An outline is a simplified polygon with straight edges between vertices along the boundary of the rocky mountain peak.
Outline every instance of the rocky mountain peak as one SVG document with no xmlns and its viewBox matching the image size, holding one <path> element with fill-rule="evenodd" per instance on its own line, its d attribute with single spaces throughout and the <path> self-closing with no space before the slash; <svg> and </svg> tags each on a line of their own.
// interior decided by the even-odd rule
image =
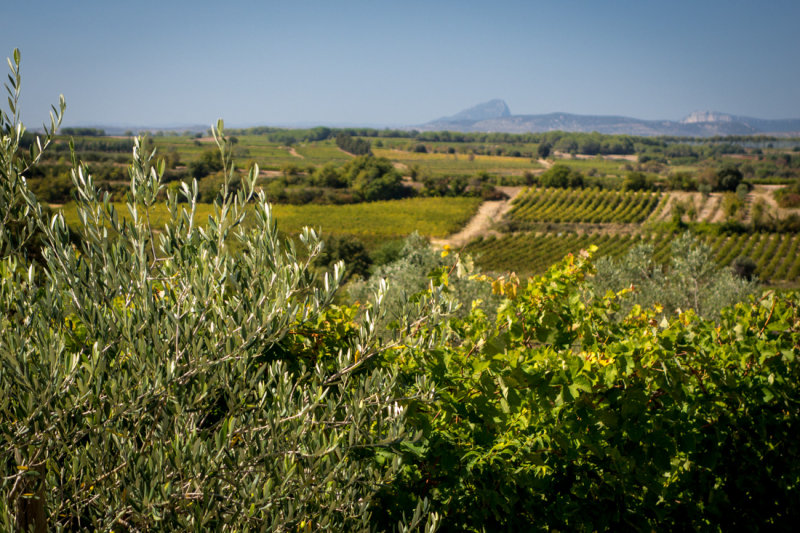
<svg viewBox="0 0 800 533">
<path fill-rule="evenodd" d="M 464 120 L 475 121 L 487 120 L 507 117 L 511 115 L 509 108 L 504 100 L 500 99 L 494 99 L 487 102 L 482 103 L 462 111 L 450 117 L 447 117 L 447 120 L 460 121 Z"/>
<path fill-rule="evenodd" d="M 707 111 L 695 111 L 681 121 L 684 124 L 702 123 L 723 122 L 734 122 L 734 118 L 730 115 L 717 112 Z"/>
</svg>

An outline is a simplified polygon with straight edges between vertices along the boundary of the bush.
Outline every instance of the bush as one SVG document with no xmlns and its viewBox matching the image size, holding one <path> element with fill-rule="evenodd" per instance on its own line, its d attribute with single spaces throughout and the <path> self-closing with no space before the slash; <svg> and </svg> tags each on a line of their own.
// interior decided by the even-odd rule
<svg viewBox="0 0 800 533">
<path fill-rule="evenodd" d="M 336 137 L 336 143 L 339 148 L 353 155 L 364 155 L 371 154 L 371 149 L 369 141 L 350 136 L 344 133 L 339 133 Z"/>
<path fill-rule="evenodd" d="M 626 177 L 623 183 L 623 189 L 633 191 L 641 191 L 654 189 L 655 182 L 642 172 L 629 172 Z"/>
<path fill-rule="evenodd" d="M 659 304 L 665 314 L 671 314 L 678 310 L 693 310 L 696 314 L 708 318 L 716 318 L 722 309 L 747 299 L 749 295 L 755 293 L 757 286 L 734 275 L 731 270 L 718 268 L 715 263 L 710 248 L 687 232 L 672 242 L 669 262 L 665 267 L 654 261 L 652 245 L 644 244 L 633 247 L 626 255 L 618 260 L 603 258 L 597 261 L 597 273 L 594 284 L 598 293 L 603 294 L 608 290 L 616 292 L 631 287 L 635 287 L 634 294 L 622 305 L 623 315 L 635 304 L 646 308 Z"/>
<path fill-rule="evenodd" d="M 137 140 L 131 167 L 131 198 L 124 214 L 99 195 L 86 168 L 78 165 L 71 174 L 78 200 L 79 240 L 71 240 L 62 215 L 49 216 L 21 178 L 42 149 L 20 150 L 21 127 L 14 111 L 0 115 L 0 376 L 0 530 L 67 530 L 358 531 L 435 529 L 438 512 L 449 531 L 610 530 L 794 530 L 800 516 L 797 384 L 800 379 L 800 298 L 771 293 L 719 311 L 751 284 L 713 266 L 707 249 L 686 237 L 676 239 L 671 268 L 665 271 L 641 248 L 618 269 L 670 309 L 629 304 L 630 279 L 615 294 L 594 282 L 590 252 L 567 257 L 543 276 L 522 283 L 513 275 L 496 279 L 473 273 L 468 259 L 446 249 L 438 254 L 417 236 L 410 238 L 399 259 L 381 268 L 364 286 L 363 308 L 332 305 L 343 272 L 339 262 L 326 274 L 312 268 L 323 249 L 314 232 L 305 228 L 295 244 L 279 237 L 264 193 L 254 194 L 258 167 L 244 175 L 236 192 L 221 123 L 212 131 L 223 156 L 222 183 L 210 217 L 196 218 L 198 186 L 192 183 L 168 189 L 169 223 L 152 229 L 149 214 L 157 201 L 164 169 Z M 12 63 L 11 108 L 19 102 L 18 54 Z M 61 113 L 40 144 L 47 147 Z M 372 171 L 363 160 L 348 171 Z"/>
<path fill-rule="evenodd" d="M 735 191 L 743 179 L 743 175 L 739 169 L 733 166 L 726 166 L 719 169 L 716 174 L 716 179 L 714 189 L 720 191 Z"/>
<path fill-rule="evenodd" d="M 587 292 L 584 280 L 591 276 L 592 266 L 585 254 L 567 258 L 544 275 L 522 284 L 513 278 L 486 281 L 504 298 L 493 321 L 479 309 L 434 330 L 443 341 L 436 346 L 406 346 L 395 355 L 409 377 L 422 373 L 432 376 L 438 392 L 434 408 L 421 410 L 416 417 L 425 437 L 421 444 L 407 450 L 404 474 L 382 493 L 381 515 L 391 518 L 421 497 L 430 497 L 446 531 L 578 531 L 725 530 L 762 529 L 791 530 L 800 516 L 798 491 L 800 442 L 794 437 L 799 416 L 793 405 L 797 398 L 796 383 L 800 379 L 798 302 L 767 295 L 762 301 L 722 312 L 717 321 L 702 320 L 690 310 L 660 317 L 655 310 L 633 307 L 628 315 L 619 312 L 622 294 Z"/>
<path fill-rule="evenodd" d="M 326 237 L 322 251 L 316 258 L 315 265 L 327 271 L 333 268 L 337 263 L 342 262 L 346 264 L 343 282 L 355 276 L 363 278 L 367 277 L 372 261 L 363 243 L 355 237 L 331 235 Z"/>
<path fill-rule="evenodd" d="M 401 391 L 395 370 L 379 363 L 385 348 L 377 343 L 374 322 L 382 313 L 378 304 L 361 320 L 354 309 L 330 304 L 344 271 L 340 262 L 317 283 L 310 267 L 323 246 L 308 228 L 298 238 L 307 259 L 300 260 L 292 245 L 279 238 L 265 195 L 253 193 L 259 169 L 250 170 L 236 193 L 230 191 L 234 173 L 227 165 L 212 216 L 196 221 L 197 183 L 180 187 L 188 203 L 180 205 L 173 191 L 166 202 L 172 217 L 164 228 L 151 228 L 148 213 L 155 204 L 164 168 L 136 141 L 131 169 L 131 198 L 125 217 L 99 195 L 85 166 L 72 171 L 80 218 L 76 250 L 61 213 L 50 219 L 19 176 L 30 163 L 16 153 L 21 130 L 15 113 L 0 116 L 0 216 L 23 224 L 0 226 L 0 454 L 0 529 L 71 530 L 369 530 L 377 488 L 390 482 L 400 467 L 392 452 L 393 443 L 410 442 L 406 420 L 409 397 L 426 401 L 431 389 L 423 382 Z M 36 230 L 42 233 L 42 266 L 27 263 L 22 250 Z M 225 162 L 231 146 L 223 139 L 221 123 L 213 130 Z M 423 525 L 426 513 L 408 511 L 408 529 Z M 19 78 L 14 70 L 9 94 L 18 96 Z"/>
<path fill-rule="evenodd" d="M 364 201 L 370 201 L 396 199 L 411 195 L 413 191 L 403 185 L 401 176 L 388 159 L 371 156 L 360 156 L 347 163 L 340 171 L 343 178 L 357 195 Z"/>
<path fill-rule="evenodd" d="M 749 257 L 743 256 L 738 256 L 733 262 L 731 266 L 732 270 L 738 277 L 749 281 L 753 279 L 757 266 L 754 260 Z"/>
<path fill-rule="evenodd" d="M 584 184 L 584 179 L 581 173 L 563 164 L 556 164 L 539 176 L 539 184 L 544 187 L 565 188 L 581 188 Z"/>
</svg>

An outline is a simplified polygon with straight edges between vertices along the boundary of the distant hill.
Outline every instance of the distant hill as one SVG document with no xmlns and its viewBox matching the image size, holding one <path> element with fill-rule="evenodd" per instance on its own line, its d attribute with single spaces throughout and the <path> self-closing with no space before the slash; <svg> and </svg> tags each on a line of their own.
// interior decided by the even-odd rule
<svg viewBox="0 0 800 533">
<path fill-rule="evenodd" d="M 781 135 L 800 135 L 800 119 L 772 120 L 738 116 L 706 111 L 692 113 L 681 121 L 662 120 L 657 121 L 618 116 L 603 116 L 554 113 L 535 115 L 513 115 L 504 100 L 496 99 L 470 108 L 451 116 L 438 119 L 416 127 L 420 131 L 441 131 L 529 133 L 552 131 L 591 132 L 645 136 L 669 135 L 674 136 L 711 136 L 768 134 Z"/>
<path fill-rule="evenodd" d="M 169 125 L 149 126 L 125 124 L 108 124 L 78 123 L 64 126 L 63 130 L 78 129 L 95 129 L 104 131 L 105 135 L 112 136 L 124 135 L 130 132 L 137 134 L 141 132 L 148 132 L 152 134 L 162 131 L 166 133 L 171 132 L 176 132 L 181 133 L 188 132 L 192 134 L 199 133 L 204 133 L 209 130 L 209 126 L 198 124 L 181 124 Z M 40 129 L 35 129 L 31 131 L 40 131 Z"/>
<path fill-rule="evenodd" d="M 462 111 L 451 117 L 447 117 L 439 120 L 466 121 L 478 121 L 495 119 L 507 117 L 511 115 L 510 111 L 504 100 L 499 99 L 495 99 L 472 107 Z"/>
</svg>

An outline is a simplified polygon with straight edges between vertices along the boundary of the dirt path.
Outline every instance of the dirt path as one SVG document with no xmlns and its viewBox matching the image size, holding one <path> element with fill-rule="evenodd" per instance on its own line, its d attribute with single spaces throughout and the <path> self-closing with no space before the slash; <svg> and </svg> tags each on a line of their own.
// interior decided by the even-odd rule
<svg viewBox="0 0 800 533">
<path fill-rule="evenodd" d="M 524 187 L 496 187 L 508 195 L 509 199 L 492 201 L 486 201 L 481 204 L 478 211 L 462 230 L 443 239 L 430 239 L 433 245 L 439 247 L 449 245 L 454 248 L 460 248 L 479 236 L 500 235 L 493 227 L 511 208 L 512 201 Z"/>
<path fill-rule="evenodd" d="M 431 243 L 438 248 L 448 244 L 454 248 L 460 248 L 479 236 L 500 235 L 495 226 L 511 208 L 513 200 L 525 187 L 497 187 L 510 197 L 506 200 L 486 201 L 481 204 L 477 212 L 461 231 L 442 239 L 431 239 Z M 694 192 L 671 191 L 662 202 L 662 206 L 649 217 L 648 221 L 665 221 L 670 219 L 673 205 L 677 202 L 693 203 L 698 213 L 697 219 L 701 221 L 714 222 L 723 222 L 724 214 L 721 208 L 722 193 L 713 193 L 705 197 L 702 193 Z M 643 225 L 637 224 L 574 224 L 569 227 L 564 227 L 564 231 L 618 234 L 632 234 L 641 230 Z M 750 193 L 749 204 L 758 198 L 766 203 L 770 212 L 783 216 L 800 211 L 800 209 L 779 209 L 772 193 L 778 186 L 759 185 Z M 540 160 L 543 165 L 550 166 L 552 162 Z"/>
<path fill-rule="evenodd" d="M 706 196 L 698 192 L 670 191 L 667 195 L 666 199 L 662 200 L 662 206 L 652 214 L 649 220 L 654 221 L 663 222 L 671 220 L 673 208 L 679 202 L 685 205 L 691 204 L 695 207 L 696 214 L 695 221 L 712 222 L 718 223 L 724 221 L 724 213 L 721 208 L 722 193 L 712 193 Z M 688 215 L 684 215 L 684 221 L 690 221 Z"/>
<path fill-rule="evenodd" d="M 766 212 L 771 215 L 777 218 L 782 219 L 794 214 L 800 214 L 800 209 L 796 208 L 787 209 L 779 206 L 773 194 L 777 190 L 786 186 L 784 185 L 765 185 L 761 184 L 755 186 L 748 196 L 747 203 L 747 214 L 745 220 L 747 223 L 752 222 L 752 207 L 756 202 L 760 202 L 766 206 Z"/>
<path fill-rule="evenodd" d="M 722 195 L 713 193 L 706 198 L 699 211 L 697 218 L 700 221 L 718 223 L 723 222 L 725 217 L 724 211 L 722 208 Z"/>
<path fill-rule="evenodd" d="M 294 147 L 289 147 L 288 151 L 290 155 L 301 159 L 305 159 L 304 156 L 303 156 L 296 151 Z"/>
</svg>

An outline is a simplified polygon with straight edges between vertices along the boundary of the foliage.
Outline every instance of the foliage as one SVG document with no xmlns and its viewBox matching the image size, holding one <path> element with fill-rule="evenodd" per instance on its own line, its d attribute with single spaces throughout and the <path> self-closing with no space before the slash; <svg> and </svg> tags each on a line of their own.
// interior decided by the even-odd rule
<svg viewBox="0 0 800 533">
<path fill-rule="evenodd" d="M 347 281 L 354 276 L 365 278 L 368 274 L 372 261 L 364 244 L 355 237 L 347 235 L 342 236 L 332 235 L 325 237 L 323 250 L 317 257 L 315 265 L 327 271 L 340 262 L 346 262 L 345 270 L 342 281 Z"/>
<path fill-rule="evenodd" d="M 749 257 L 743 256 L 738 256 L 733 262 L 731 266 L 734 273 L 739 277 L 748 280 L 753 280 L 757 266 L 756 262 Z"/>
<path fill-rule="evenodd" d="M 696 177 L 691 172 L 685 171 L 677 171 L 669 174 L 667 181 L 668 189 L 675 190 L 692 191 L 697 189 L 698 185 Z"/>
<path fill-rule="evenodd" d="M 541 143 L 537 148 L 537 154 L 539 158 L 546 158 L 550 155 L 551 151 L 551 147 L 549 144 L 545 143 Z"/>
<path fill-rule="evenodd" d="M 369 141 L 352 136 L 342 132 L 336 136 L 335 141 L 338 147 L 346 152 L 355 155 L 364 155 L 371 154 L 371 146 Z"/>
<path fill-rule="evenodd" d="M 635 171 L 628 172 L 623 183 L 623 190 L 636 191 L 653 190 L 655 186 L 654 180 L 648 177 L 646 173 Z"/>
<path fill-rule="evenodd" d="M 61 129 L 61 134 L 66 135 L 82 136 L 93 137 L 101 137 L 106 135 L 105 131 L 101 129 L 85 127 L 66 127 Z"/>
<path fill-rule="evenodd" d="M 190 177 L 197 179 L 200 179 L 214 172 L 220 172 L 223 168 L 223 163 L 220 159 L 220 153 L 216 150 L 208 149 L 203 151 L 199 159 L 190 163 L 188 168 Z"/>
<path fill-rule="evenodd" d="M 592 272 L 590 262 L 583 256 L 572 256 L 524 286 L 512 278 L 491 280 L 496 292 L 506 295 L 493 322 L 477 307 L 467 316 L 435 329 L 443 340 L 435 346 L 397 348 L 394 360 L 411 376 L 427 373 L 437 385 L 436 403 L 412 411 L 426 438 L 419 444 L 408 446 L 403 474 L 382 496 L 385 519 L 426 495 L 443 516 L 443 531 L 544 531 L 793 529 L 800 505 L 800 445 L 795 437 L 798 420 L 797 380 L 800 376 L 800 301 L 770 294 L 758 301 L 722 312 L 718 322 L 703 320 L 691 311 L 659 320 L 654 311 L 636 306 L 622 322 L 610 319 L 619 313 L 619 295 L 592 296 L 582 281 Z"/>
<path fill-rule="evenodd" d="M 561 188 L 578 188 L 582 187 L 584 183 L 584 179 L 581 173 L 573 169 L 566 165 L 558 163 L 554 165 L 538 177 L 539 183 L 542 187 Z"/>
<path fill-rule="evenodd" d="M 608 291 L 617 292 L 630 287 L 633 293 L 623 307 L 623 316 L 635 305 L 643 307 L 660 306 L 667 316 L 679 311 L 691 310 L 703 317 L 716 318 L 722 309 L 744 300 L 756 291 L 756 285 L 726 269 L 720 269 L 715 263 L 711 248 L 687 232 L 671 242 L 670 261 L 664 266 L 655 261 L 653 247 L 650 243 L 634 246 L 627 255 L 617 260 L 602 259 L 597 262 L 597 274 L 593 283 L 600 295 Z"/>
<path fill-rule="evenodd" d="M 726 191 L 735 191 L 741 182 L 743 178 L 741 171 L 736 167 L 730 165 L 726 165 L 718 170 L 715 177 L 716 179 L 713 186 L 715 190 Z"/>
<path fill-rule="evenodd" d="M 44 138 L 28 136 L 21 122 L 19 106 L 21 79 L 20 68 L 20 53 L 15 48 L 13 60 L 7 60 L 12 72 L 7 76 L 11 85 L 7 85 L 9 113 L 0 108 L 0 184 L 0 258 L 18 258 L 24 260 L 32 256 L 39 256 L 39 241 L 43 237 L 25 197 L 28 191 L 26 177 L 40 161 L 45 149 L 50 144 L 61 121 L 66 105 L 61 95 L 58 110 L 54 106 L 50 115 L 50 126 L 46 129 Z M 23 140 L 26 136 L 29 141 L 23 144 Z"/>
<path fill-rule="evenodd" d="M 404 249 L 406 239 L 394 239 L 392 240 L 384 241 L 381 245 L 371 251 L 370 256 L 373 267 L 379 267 L 400 259 Z"/>
<path fill-rule="evenodd" d="M 744 203 L 740 198 L 740 197 L 732 192 L 724 192 L 722 200 L 722 210 L 727 220 L 734 221 L 742 218 L 744 207 Z"/>
<path fill-rule="evenodd" d="M 316 169 L 315 170 L 312 177 L 312 183 L 317 186 L 337 188 L 342 188 L 347 186 L 347 183 L 331 162 Z"/>
<path fill-rule="evenodd" d="M 800 454 L 797 383 L 800 378 L 800 301 L 797 296 L 769 294 L 720 310 L 753 286 L 714 265 L 744 255 L 755 257 L 757 273 L 788 269 L 800 271 L 799 235 L 710 234 L 707 248 L 685 235 L 656 234 L 651 251 L 638 247 L 606 281 L 602 259 L 595 280 L 589 251 L 569 256 L 540 277 L 521 283 L 513 273 L 498 279 L 474 274 L 467 254 L 433 251 L 419 235 L 410 238 L 396 260 L 382 266 L 360 288 L 361 307 L 332 304 L 344 268 L 338 261 L 327 274 L 314 268 L 324 250 L 314 231 L 303 229 L 296 245 L 282 239 L 264 192 L 256 194 L 257 166 L 242 175 L 233 167 L 221 122 L 212 131 L 221 155 L 220 188 L 212 205 L 198 205 L 198 182 L 168 188 L 165 206 L 157 201 L 166 167 L 140 139 L 134 140 L 127 205 L 100 195 L 86 166 L 74 162 L 75 205 L 50 217 L 27 184 L 59 122 L 63 103 L 42 141 L 26 140 L 17 114 L 19 54 L 14 51 L 8 113 L 0 115 L 0 439 L 0 529 L 342 531 L 435 529 L 440 514 L 447 531 L 614 530 L 790 530 L 800 518 Z M 522 234 L 479 242 L 512 244 L 510 252 L 546 256 L 560 240 L 565 247 L 603 238 L 609 254 L 619 254 L 641 237 Z M 397 180 L 390 162 L 364 157 L 347 164 L 340 175 L 361 194 Z M 409 206 L 407 201 L 363 205 L 372 218 L 357 219 L 353 211 L 325 211 L 334 224 L 363 227 Z M 571 149 L 580 141 L 599 151 L 607 140 L 625 147 L 630 139 L 553 133 L 535 139 Z M 473 212 L 477 202 L 461 198 L 426 204 L 439 211 L 463 199 Z M 630 300 L 648 295 L 668 306 L 647 308 Z M 293 208 L 295 220 L 284 213 L 283 230 L 312 213 Z M 66 217 L 74 219 L 79 239 L 70 239 Z M 330 137 L 330 129 L 307 130 L 314 139 Z M 405 138 L 444 137 L 445 133 L 408 133 Z M 584 209 L 602 197 L 584 195 Z M 666 140 L 637 141 L 656 148 Z M 607 292 L 601 281 L 621 288 Z"/>
<path fill-rule="evenodd" d="M 402 317 L 416 307 L 419 293 L 424 292 L 430 285 L 432 272 L 448 272 L 452 274 L 446 287 L 447 296 L 458 305 L 461 313 L 468 311 L 474 300 L 490 300 L 491 295 L 486 286 L 468 278 L 473 269 L 471 261 L 468 257 L 461 258 L 456 254 L 451 254 L 448 246 L 442 253 L 434 250 L 425 238 L 415 232 L 406 239 L 398 259 L 375 269 L 370 279 L 356 284 L 350 288 L 350 296 L 357 300 L 363 301 L 383 283 L 390 282 L 384 299 L 385 315 L 380 325 L 385 328 L 399 327 L 403 324 Z"/>
<path fill-rule="evenodd" d="M 299 261 L 293 245 L 279 238 L 265 195 L 253 193 L 259 168 L 249 171 L 235 195 L 228 189 L 235 172 L 228 162 L 229 145 L 222 134 L 222 121 L 213 131 L 221 153 L 226 179 L 204 227 L 196 221 L 197 182 L 182 185 L 183 205 L 172 192 L 167 201 L 169 220 L 157 233 L 149 220 L 165 167 L 137 139 L 130 169 L 130 200 L 123 218 L 107 197 L 101 199 L 85 166 L 77 165 L 71 173 L 77 194 L 79 246 L 72 246 L 63 215 L 48 218 L 22 178 L 29 161 L 16 152 L 21 129 L 14 97 L 10 116 L 2 115 L 0 202 L 4 223 L 0 232 L 0 481 L 0 529 L 105 530 L 372 530 L 370 514 L 377 488 L 391 481 L 400 463 L 391 451 L 397 442 L 414 442 L 405 422 L 407 402 L 429 399 L 430 391 L 423 377 L 399 387 L 395 371 L 377 364 L 387 347 L 376 338 L 375 321 L 382 311 L 377 301 L 364 319 L 356 319 L 354 309 L 330 304 L 342 275 L 341 262 L 316 283 L 309 267 L 323 247 L 312 230 L 305 229 L 299 237 L 308 259 Z M 34 230 L 44 233 L 41 267 L 25 262 L 21 249 Z M 427 516 L 422 507 L 409 508 L 402 530 L 423 526 Z M 11 94 L 18 94 L 19 81 L 12 76 Z M 428 515 L 428 531 L 435 525 L 435 516 Z M 9 226 L 12 217 L 25 223 Z"/>
<path fill-rule="evenodd" d="M 387 159 L 368 155 L 355 158 L 344 166 L 341 171 L 343 178 L 358 196 L 365 201 L 387 200 L 400 198 L 411 195 L 411 191 L 402 184 L 402 177 L 394 168 L 391 162 Z"/>
<path fill-rule="evenodd" d="M 774 192 L 774 196 L 780 207 L 785 208 L 795 208 L 800 207 L 800 180 L 796 180 L 792 185 L 778 189 Z"/>
</svg>

